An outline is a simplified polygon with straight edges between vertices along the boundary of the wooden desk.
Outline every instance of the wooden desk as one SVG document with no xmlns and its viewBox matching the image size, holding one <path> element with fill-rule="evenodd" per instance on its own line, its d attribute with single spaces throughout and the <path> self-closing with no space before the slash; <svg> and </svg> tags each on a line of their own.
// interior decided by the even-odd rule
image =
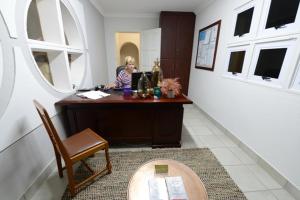
<svg viewBox="0 0 300 200">
<path fill-rule="evenodd" d="M 86 128 L 90 128 L 107 140 L 108 140 L 110 144 L 129 143 L 136 143 L 151 144 L 153 148 L 158 147 L 180 147 L 183 116 L 183 104 L 193 104 L 186 96 L 182 95 L 173 99 L 162 98 L 159 100 L 154 100 L 153 98 L 145 99 L 130 97 L 123 97 L 122 92 L 113 92 L 110 96 L 96 100 L 86 99 L 73 95 L 58 102 L 54 105 L 62 106 L 63 110 L 66 127 L 68 128 L 71 135 Z"/>
<path fill-rule="evenodd" d="M 188 196 L 189 200 L 208 200 L 207 192 L 204 185 L 200 179 L 194 171 L 185 165 L 176 161 L 172 160 L 153 160 L 141 166 L 134 174 L 131 178 L 128 186 L 127 195 L 127 200 L 141 200 L 139 199 L 148 200 L 149 198 L 149 191 L 148 180 L 154 176 L 163 177 L 167 175 L 155 175 L 154 170 L 155 172 L 154 166 L 157 164 L 163 164 L 168 165 L 168 172 L 167 176 L 180 176 L 182 177 L 186 192 Z"/>
</svg>

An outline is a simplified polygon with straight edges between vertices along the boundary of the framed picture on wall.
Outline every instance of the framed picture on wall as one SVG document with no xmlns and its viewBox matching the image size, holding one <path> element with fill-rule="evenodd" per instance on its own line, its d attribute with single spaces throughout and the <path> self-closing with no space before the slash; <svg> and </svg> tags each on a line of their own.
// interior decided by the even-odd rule
<svg viewBox="0 0 300 200">
<path fill-rule="evenodd" d="M 200 30 L 199 29 L 198 44 L 197 51 L 195 68 L 213 71 L 214 69 L 215 62 L 219 37 L 221 22 L 221 20 L 220 20 L 216 22 Z"/>
</svg>

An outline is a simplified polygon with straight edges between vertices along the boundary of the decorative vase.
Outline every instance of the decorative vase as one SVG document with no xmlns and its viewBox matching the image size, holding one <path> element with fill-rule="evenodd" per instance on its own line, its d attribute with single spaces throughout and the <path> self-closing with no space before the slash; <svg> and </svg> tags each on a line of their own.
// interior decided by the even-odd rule
<svg viewBox="0 0 300 200">
<path fill-rule="evenodd" d="M 159 60 L 157 59 L 158 60 L 154 61 L 154 65 L 152 69 L 152 76 L 151 83 L 153 88 L 156 87 L 160 87 L 163 79 L 163 74 L 162 69 L 161 69 L 159 64 Z"/>
<path fill-rule="evenodd" d="M 168 98 L 175 98 L 175 94 L 173 90 L 168 90 L 167 95 Z"/>
<path fill-rule="evenodd" d="M 146 98 L 150 96 L 151 91 L 151 87 L 150 82 L 144 72 L 141 75 L 141 76 L 138 82 L 138 95 L 142 98 Z"/>
<path fill-rule="evenodd" d="M 161 95 L 161 92 L 160 87 L 155 87 L 154 90 L 154 99 L 160 99 Z"/>
</svg>

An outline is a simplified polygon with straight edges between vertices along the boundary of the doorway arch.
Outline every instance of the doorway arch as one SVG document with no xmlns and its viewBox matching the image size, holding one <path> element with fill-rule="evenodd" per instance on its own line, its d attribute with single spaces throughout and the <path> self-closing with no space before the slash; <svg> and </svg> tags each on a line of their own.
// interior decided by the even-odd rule
<svg viewBox="0 0 300 200">
<path fill-rule="evenodd" d="M 130 56 L 134 58 L 135 60 L 135 66 L 138 67 L 139 65 L 139 52 L 138 48 L 135 44 L 131 42 L 126 42 L 128 43 L 125 43 L 121 46 L 120 51 L 120 61 L 121 65 L 125 65 L 124 61 L 126 56 Z"/>
</svg>

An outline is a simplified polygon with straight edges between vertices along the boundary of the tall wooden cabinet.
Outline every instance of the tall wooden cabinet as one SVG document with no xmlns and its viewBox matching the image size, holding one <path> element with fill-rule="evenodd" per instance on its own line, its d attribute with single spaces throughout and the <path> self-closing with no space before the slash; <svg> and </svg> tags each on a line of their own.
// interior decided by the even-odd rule
<svg viewBox="0 0 300 200">
<path fill-rule="evenodd" d="M 195 14 L 191 12 L 173 12 L 163 11 L 160 15 L 161 41 L 161 66 L 164 74 L 164 78 L 170 78 L 179 77 L 182 85 L 182 92 L 187 95 L 188 91 L 189 79 L 191 62 L 193 43 L 195 20 Z"/>
</svg>

